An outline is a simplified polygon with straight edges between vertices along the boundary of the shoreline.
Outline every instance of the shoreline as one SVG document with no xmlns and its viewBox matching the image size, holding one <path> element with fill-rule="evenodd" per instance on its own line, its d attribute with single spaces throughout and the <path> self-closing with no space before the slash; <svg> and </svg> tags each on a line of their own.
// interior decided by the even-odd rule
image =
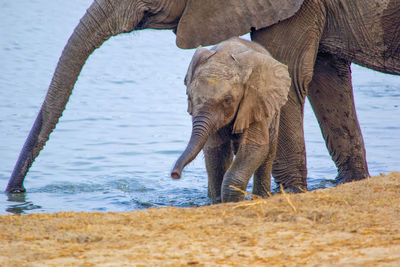
<svg viewBox="0 0 400 267">
<path fill-rule="evenodd" d="M 88 266 L 243 266 L 290 265 L 384 265 L 391 266 L 400 265 L 400 171 L 329 188 L 298 194 L 277 194 L 269 198 L 233 203 L 190 208 L 154 208 L 129 212 L 110 212 L 106 213 L 68 212 L 0 216 L 0 266 L 49 266 L 83 265 Z"/>
</svg>

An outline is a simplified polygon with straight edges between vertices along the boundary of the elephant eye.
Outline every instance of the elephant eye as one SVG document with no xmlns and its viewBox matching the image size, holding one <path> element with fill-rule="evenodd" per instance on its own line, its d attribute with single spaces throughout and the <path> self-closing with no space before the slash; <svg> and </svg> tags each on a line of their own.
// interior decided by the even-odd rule
<svg viewBox="0 0 400 267">
<path fill-rule="evenodd" d="M 190 98 L 188 98 L 188 106 L 187 111 L 191 116 L 193 111 L 192 108 L 192 103 Z"/>
<path fill-rule="evenodd" d="M 225 96 L 223 101 L 225 105 L 226 104 L 231 104 L 233 100 L 232 96 L 228 95 L 230 96 Z"/>
</svg>

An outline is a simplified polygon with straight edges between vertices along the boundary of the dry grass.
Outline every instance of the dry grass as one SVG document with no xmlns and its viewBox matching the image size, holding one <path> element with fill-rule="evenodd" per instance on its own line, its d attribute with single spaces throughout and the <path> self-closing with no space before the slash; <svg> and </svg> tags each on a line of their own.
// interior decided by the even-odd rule
<svg viewBox="0 0 400 267">
<path fill-rule="evenodd" d="M 287 194 L 275 195 L 266 200 L 259 199 L 238 203 L 217 205 L 197 208 L 169 208 L 151 209 L 126 213 L 70 213 L 36 214 L 17 216 L 0 216 L 0 266 L 190 266 L 285 266 L 312 265 L 325 266 L 333 265 L 346 266 L 400 266 L 400 173 L 391 173 L 362 181 L 343 185 L 333 188 L 293 195 Z"/>
</svg>

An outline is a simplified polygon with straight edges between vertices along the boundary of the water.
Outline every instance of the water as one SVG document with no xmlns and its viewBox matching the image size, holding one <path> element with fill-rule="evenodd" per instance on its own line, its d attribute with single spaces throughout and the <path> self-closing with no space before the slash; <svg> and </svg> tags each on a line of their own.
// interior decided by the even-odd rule
<svg viewBox="0 0 400 267">
<path fill-rule="evenodd" d="M 80 76 L 66 110 L 45 148 L 35 162 L 28 175 L 25 184 L 29 193 L 9 196 L 0 193 L 0 214 L 67 211 L 123 211 L 162 206 L 198 206 L 208 204 L 207 193 L 207 181 L 202 154 L 187 167 L 181 180 L 171 180 L 169 172 L 190 136 L 190 117 L 186 112 L 186 99 L 183 81 L 193 50 L 182 50 L 176 47 L 174 34 L 169 31 L 146 30 L 130 34 L 118 36 L 108 41 L 90 57 Z M 73 29 L 90 4 L 90 0 L 51 1 L 39 0 L 20 0 L 16 1 L 0 1 L 0 190 L 4 190 L 17 158 L 43 100 L 60 54 Z M 400 77 L 382 74 L 353 65 L 353 76 L 357 109 L 366 144 L 369 167 L 371 175 L 399 170 L 400 156 Z M 326 149 L 313 113 L 307 103 L 305 114 L 305 128 L 310 188 L 333 186 L 329 181 L 336 176 L 336 171 Z"/>
</svg>

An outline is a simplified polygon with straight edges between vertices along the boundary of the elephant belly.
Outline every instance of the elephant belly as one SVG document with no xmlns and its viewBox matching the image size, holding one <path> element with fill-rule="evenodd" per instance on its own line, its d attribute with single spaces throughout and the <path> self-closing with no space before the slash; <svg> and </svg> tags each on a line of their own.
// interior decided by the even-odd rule
<svg viewBox="0 0 400 267">
<path fill-rule="evenodd" d="M 381 1 L 373 0 L 333 0 L 327 1 L 326 20 L 326 27 L 320 43 L 319 51 L 335 54 L 344 59 L 375 70 L 387 73 L 396 74 L 400 74 L 400 0 L 385 0 Z"/>
</svg>

